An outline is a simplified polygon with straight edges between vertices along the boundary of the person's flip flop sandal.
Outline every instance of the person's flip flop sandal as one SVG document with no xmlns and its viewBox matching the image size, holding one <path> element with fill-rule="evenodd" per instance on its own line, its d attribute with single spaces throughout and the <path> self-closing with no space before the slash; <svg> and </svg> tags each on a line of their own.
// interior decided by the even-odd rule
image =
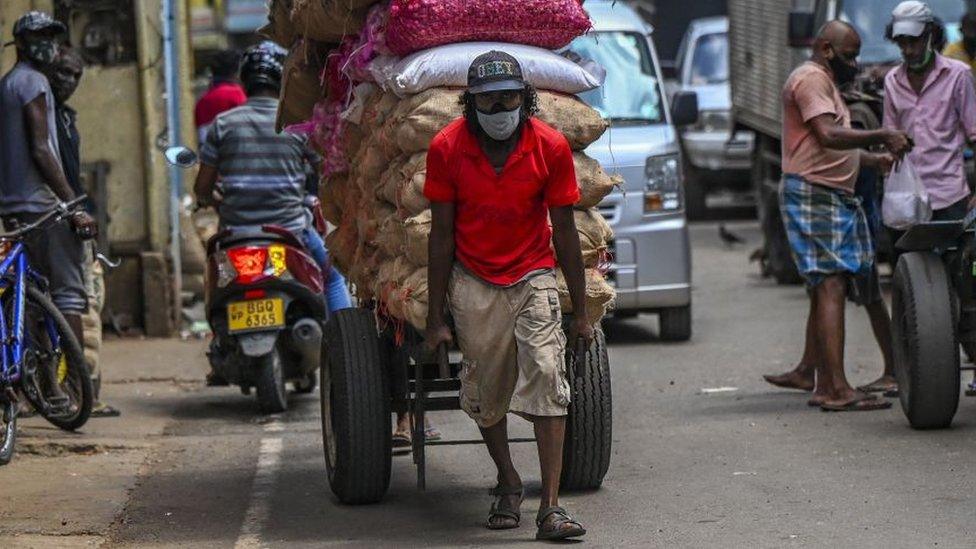
<svg viewBox="0 0 976 549">
<path fill-rule="evenodd" d="M 821 410 L 828 412 L 848 412 L 885 410 L 891 407 L 892 403 L 889 401 L 882 400 L 874 396 L 865 394 L 845 403 L 835 404 L 827 402 L 821 405 Z"/>
<path fill-rule="evenodd" d="M 857 387 L 857 390 L 866 393 L 883 393 L 886 397 L 888 393 L 893 392 L 897 394 L 897 386 L 894 388 L 888 384 L 873 383 Z"/>
<path fill-rule="evenodd" d="M 553 506 L 539 511 L 536 520 L 538 531 L 536 535 L 536 540 L 563 540 L 576 537 L 580 537 L 586 534 L 586 531 L 579 522 L 574 519 L 568 514 L 564 508 L 557 506 Z M 549 530 L 543 530 L 543 524 L 550 515 L 555 515 Z M 563 528 L 567 524 L 575 526 L 570 528 Z"/>
<path fill-rule="evenodd" d="M 392 436 L 392 447 L 394 455 L 401 455 L 410 453 L 412 446 L 412 440 L 409 432 L 401 432 L 397 431 Z"/>
<path fill-rule="evenodd" d="M 502 530 L 519 528 L 521 516 L 520 511 L 520 507 L 524 499 L 523 487 L 519 486 L 511 486 L 505 487 L 498 484 L 495 488 L 491 489 L 489 493 L 494 497 L 488 516 L 486 527 L 492 530 Z M 508 518 L 514 520 L 515 524 L 509 524 L 497 525 L 492 523 L 492 519 L 497 519 L 500 518 Z M 519 496 L 518 503 L 516 506 L 512 507 L 507 496 L 513 496 L 515 495 Z"/>
</svg>

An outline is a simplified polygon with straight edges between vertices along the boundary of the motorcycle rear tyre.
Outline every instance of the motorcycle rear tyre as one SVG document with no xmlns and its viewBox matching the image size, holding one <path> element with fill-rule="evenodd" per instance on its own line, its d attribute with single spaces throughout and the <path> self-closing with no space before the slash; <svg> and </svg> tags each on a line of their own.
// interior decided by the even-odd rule
<svg viewBox="0 0 976 549">
<path fill-rule="evenodd" d="M 288 404 L 281 357 L 277 345 L 271 352 L 254 360 L 256 397 L 261 412 L 265 414 L 272 414 L 281 413 L 287 410 Z"/>
</svg>

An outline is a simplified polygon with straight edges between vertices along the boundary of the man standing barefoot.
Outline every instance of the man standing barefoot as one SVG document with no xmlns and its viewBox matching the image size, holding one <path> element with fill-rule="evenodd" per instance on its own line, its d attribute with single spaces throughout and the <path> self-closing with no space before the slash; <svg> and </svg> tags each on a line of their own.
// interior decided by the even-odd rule
<svg viewBox="0 0 976 549">
<path fill-rule="evenodd" d="M 875 145 L 884 145 L 889 152 L 900 157 L 910 148 L 910 141 L 904 132 L 884 129 L 863 131 L 851 129 L 849 112 L 837 87 L 851 81 L 858 72 L 857 61 L 861 44 L 854 27 L 839 21 L 831 21 L 821 30 L 814 44 L 812 58 L 792 72 L 783 89 L 783 181 L 780 194 L 781 210 L 795 261 L 808 286 L 811 301 L 806 332 L 807 350 L 799 368 L 783 376 L 773 376 L 767 380 L 778 385 L 809 390 L 814 383 L 813 367 L 817 374 L 812 403 L 830 411 L 883 410 L 891 405 L 850 386 L 844 373 L 844 300 L 857 278 L 871 276 L 874 252 L 864 211 L 853 193 L 860 166 L 877 167 L 887 173 L 896 158 L 890 154 L 875 154 L 860 150 Z"/>
</svg>

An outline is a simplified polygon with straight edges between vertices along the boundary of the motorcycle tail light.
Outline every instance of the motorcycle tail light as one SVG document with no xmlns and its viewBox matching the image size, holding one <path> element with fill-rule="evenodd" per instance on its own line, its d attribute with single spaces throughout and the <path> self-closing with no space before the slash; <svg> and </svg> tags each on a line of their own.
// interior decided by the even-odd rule
<svg viewBox="0 0 976 549">
<path fill-rule="evenodd" d="M 267 248 L 261 247 L 242 247 L 230 249 L 226 252 L 230 262 L 237 274 L 237 282 L 241 284 L 250 284 L 266 276 L 265 272 L 268 259 L 268 252 Z"/>
</svg>

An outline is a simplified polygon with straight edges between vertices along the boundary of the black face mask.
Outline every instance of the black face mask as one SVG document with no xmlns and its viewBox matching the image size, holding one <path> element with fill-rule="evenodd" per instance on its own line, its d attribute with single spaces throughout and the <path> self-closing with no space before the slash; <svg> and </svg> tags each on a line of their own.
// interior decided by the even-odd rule
<svg viewBox="0 0 976 549">
<path fill-rule="evenodd" d="M 834 75 L 837 84 L 840 86 L 853 82 L 860 70 L 857 64 L 851 65 L 843 61 L 836 51 L 834 57 L 828 61 L 829 66 Z"/>
</svg>

